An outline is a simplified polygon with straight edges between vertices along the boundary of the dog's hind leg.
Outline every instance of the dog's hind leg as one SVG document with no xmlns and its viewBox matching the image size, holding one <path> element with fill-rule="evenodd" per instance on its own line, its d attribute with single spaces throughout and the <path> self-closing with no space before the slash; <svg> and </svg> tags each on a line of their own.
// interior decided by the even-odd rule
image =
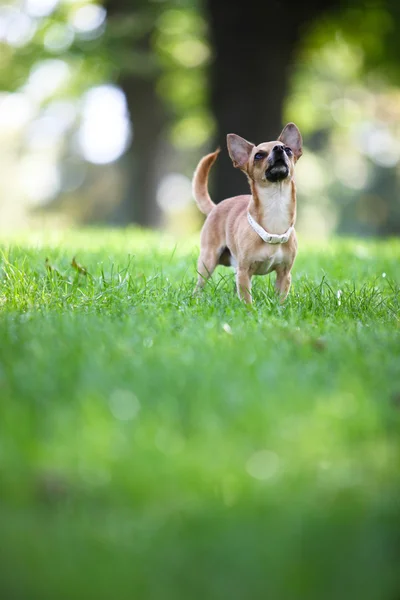
<svg viewBox="0 0 400 600">
<path fill-rule="evenodd" d="M 218 263 L 218 254 L 214 252 L 209 251 L 205 252 L 201 252 L 200 256 L 198 260 L 197 270 L 199 274 L 197 284 L 194 291 L 195 294 L 201 291 L 207 281 L 211 276 L 215 269 Z"/>
</svg>

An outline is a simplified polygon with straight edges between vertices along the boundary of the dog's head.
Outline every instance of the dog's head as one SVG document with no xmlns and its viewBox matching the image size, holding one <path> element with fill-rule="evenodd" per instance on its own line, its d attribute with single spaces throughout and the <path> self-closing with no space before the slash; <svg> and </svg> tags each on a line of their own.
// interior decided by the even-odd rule
<svg viewBox="0 0 400 600">
<path fill-rule="evenodd" d="M 252 180 L 263 185 L 279 182 L 289 179 L 293 176 L 294 168 L 295 164 L 302 154 L 302 138 L 299 130 L 294 123 L 290 123 L 285 126 L 277 141 L 265 142 L 256 146 L 243 138 L 235 134 L 228 134 L 227 139 L 228 150 L 234 166 L 245 172 L 248 176 Z"/>
</svg>

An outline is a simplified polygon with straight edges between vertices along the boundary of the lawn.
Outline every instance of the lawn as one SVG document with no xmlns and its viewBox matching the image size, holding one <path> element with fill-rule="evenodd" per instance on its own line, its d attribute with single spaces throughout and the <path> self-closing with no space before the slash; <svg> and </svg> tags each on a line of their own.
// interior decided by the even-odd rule
<svg viewBox="0 0 400 600">
<path fill-rule="evenodd" d="M 271 277 L 255 279 L 253 308 L 247 308 L 236 298 L 232 271 L 220 268 L 200 298 L 191 297 L 196 275 L 196 246 L 137 231 L 85 231 L 26 237 L 2 243 L 0 290 L 0 598 L 7 600 L 222 600 L 399 600 L 400 589 L 400 241 L 337 240 L 315 244 L 302 240 L 293 272 L 293 288 L 283 308 L 275 301 Z"/>
</svg>

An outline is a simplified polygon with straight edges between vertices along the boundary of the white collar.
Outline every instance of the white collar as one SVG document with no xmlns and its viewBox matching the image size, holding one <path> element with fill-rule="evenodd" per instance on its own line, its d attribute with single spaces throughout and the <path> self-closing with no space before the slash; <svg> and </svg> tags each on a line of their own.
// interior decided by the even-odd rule
<svg viewBox="0 0 400 600">
<path fill-rule="evenodd" d="M 288 230 L 283 234 L 270 234 L 261 226 L 255 221 L 249 212 L 247 214 L 247 218 L 250 225 L 253 229 L 261 238 L 264 242 L 272 244 L 280 244 L 287 243 L 291 235 L 294 230 L 294 225 L 290 226 Z"/>
</svg>

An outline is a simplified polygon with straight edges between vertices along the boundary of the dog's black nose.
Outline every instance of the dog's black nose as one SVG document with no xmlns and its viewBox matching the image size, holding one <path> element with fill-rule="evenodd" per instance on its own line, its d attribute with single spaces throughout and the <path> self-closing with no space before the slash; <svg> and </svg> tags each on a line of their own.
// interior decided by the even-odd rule
<svg viewBox="0 0 400 600">
<path fill-rule="evenodd" d="M 283 152 L 283 146 L 279 145 L 277 145 L 273 148 L 273 152 L 277 154 L 282 154 Z"/>
</svg>

